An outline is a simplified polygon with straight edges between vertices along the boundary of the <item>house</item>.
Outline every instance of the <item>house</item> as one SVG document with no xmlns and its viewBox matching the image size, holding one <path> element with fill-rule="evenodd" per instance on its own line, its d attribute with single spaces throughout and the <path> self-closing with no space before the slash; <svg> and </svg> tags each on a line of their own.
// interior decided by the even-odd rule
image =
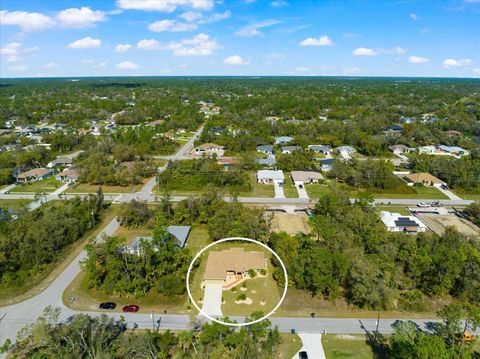
<svg viewBox="0 0 480 359">
<path fill-rule="evenodd" d="M 165 228 L 173 240 L 176 240 L 175 244 L 183 249 L 189 236 L 191 227 L 189 226 L 169 226 Z M 130 254 L 140 255 L 140 249 L 141 251 L 140 245 L 142 240 L 144 241 L 151 242 L 153 239 L 153 237 L 147 237 L 137 237 L 128 245 L 124 247 L 124 251 Z M 164 241 L 165 242 L 168 238 L 165 238 Z"/>
<path fill-rule="evenodd" d="M 62 166 L 65 167 L 70 166 L 73 164 L 73 160 L 71 157 L 67 157 L 61 156 L 62 157 L 58 157 L 47 164 L 48 169 L 49 168 L 53 168 L 58 166 Z"/>
<path fill-rule="evenodd" d="M 330 146 L 320 145 L 310 145 L 309 144 L 308 149 L 316 153 L 321 153 L 325 155 L 326 155 L 330 154 L 331 150 Z"/>
<path fill-rule="evenodd" d="M 52 169 L 40 168 L 36 168 L 25 172 L 21 173 L 16 176 L 16 181 L 20 183 L 23 183 L 33 181 L 39 181 L 49 177 L 53 174 L 53 170 Z"/>
<path fill-rule="evenodd" d="M 389 126 L 384 129 L 383 132 L 386 135 L 398 135 L 402 133 L 403 131 L 403 126 L 399 124 L 396 124 Z"/>
<path fill-rule="evenodd" d="M 324 178 L 320 173 L 313 171 L 291 171 L 291 176 L 293 183 L 297 183 L 299 182 L 302 184 L 308 184 L 317 183 L 324 180 Z"/>
<path fill-rule="evenodd" d="M 302 148 L 300 146 L 296 145 L 291 145 L 293 146 L 285 146 L 281 147 L 281 152 L 284 154 L 290 154 L 296 151 L 302 151 Z"/>
<path fill-rule="evenodd" d="M 76 182 L 80 176 L 81 174 L 79 170 L 69 167 L 63 170 L 63 171 L 56 174 L 55 177 L 58 181 L 65 182 Z"/>
<path fill-rule="evenodd" d="M 275 166 L 276 164 L 276 159 L 274 155 L 273 155 L 266 158 L 257 158 L 256 161 L 258 164 L 266 166 Z"/>
<path fill-rule="evenodd" d="M 246 279 L 250 278 L 249 271 L 259 272 L 267 269 L 267 265 L 264 252 L 258 251 L 246 251 L 242 248 L 231 248 L 226 250 L 209 252 L 202 282 L 202 288 L 207 284 L 221 284 L 225 290 L 234 285 L 235 285 Z"/>
<path fill-rule="evenodd" d="M 259 183 L 266 184 L 275 183 L 273 182 L 283 183 L 284 181 L 284 176 L 283 171 L 279 170 L 258 170 L 257 173 L 257 182 Z"/>
<path fill-rule="evenodd" d="M 274 154 L 273 145 L 260 145 L 256 147 L 257 152 L 259 152 L 264 153 L 268 155 L 272 155 Z"/>
<path fill-rule="evenodd" d="M 226 130 L 224 128 L 220 127 L 216 127 L 216 128 L 211 129 L 207 132 L 210 134 L 218 136 L 225 132 Z"/>
<path fill-rule="evenodd" d="M 405 216 L 398 213 L 393 213 L 385 211 L 380 211 L 380 217 L 382 221 L 390 232 L 404 232 L 410 234 L 415 234 L 419 232 L 424 232 L 427 230 L 427 226 L 416 217 L 412 216 Z"/>
<path fill-rule="evenodd" d="M 350 155 L 356 152 L 357 152 L 353 147 L 349 146 L 342 146 L 335 148 L 335 152 L 342 156 L 345 160 L 349 160 L 350 159 Z"/>
<path fill-rule="evenodd" d="M 455 130 L 450 130 L 446 131 L 447 136 L 452 137 L 458 137 L 462 136 L 462 132 Z"/>
<path fill-rule="evenodd" d="M 393 145 L 388 147 L 390 151 L 397 155 L 400 154 L 409 153 L 415 151 L 415 148 L 412 148 L 402 144 L 398 144 L 400 145 Z"/>
<path fill-rule="evenodd" d="M 437 149 L 445 153 L 456 157 L 467 156 L 469 155 L 469 151 L 457 146 L 452 146 L 440 145 Z"/>
<path fill-rule="evenodd" d="M 295 139 L 291 138 L 293 137 L 286 136 L 275 137 L 275 144 L 287 144 Z"/>
<path fill-rule="evenodd" d="M 437 187 L 442 185 L 446 185 L 447 184 L 443 181 L 434 176 L 429 173 L 412 173 L 410 174 L 404 175 L 403 178 L 407 183 L 410 187 L 411 186 L 415 184 L 422 184 L 426 186 L 435 186 Z"/>
<path fill-rule="evenodd" d="M 333 158 L 329 158 L 327 159 L 320 159 L 321 170 L 325 172 L 327 172 L 331 171 L 333 167 L 334 160 Z"/>
<path fill-rule="evenodd" d="M 207 155 L 211 155 L 215 154 L 218 156 L 223 156 L 224 152 L 224 148 L 223 147 L 213 143 L 204 143 L 194 149 L 193 154 L 198 155 L 206 154 Z"/>
<path fill-rule="evenodd" d="M 422 146 L 418 148 L 419 155 L 420 154 L 426 154 L 431 155 L 435 154 L 437 150 L 436 146 Z"/>
<path fill-rule="evenodd" d="M 218 158 L 217 163 L 221 165 L 227 170 L 233 165 L 237 163 L 239 163 L 238 162 L 237 158 L 233 157 L 223 157 L 219 159 Z"/>
</svg>

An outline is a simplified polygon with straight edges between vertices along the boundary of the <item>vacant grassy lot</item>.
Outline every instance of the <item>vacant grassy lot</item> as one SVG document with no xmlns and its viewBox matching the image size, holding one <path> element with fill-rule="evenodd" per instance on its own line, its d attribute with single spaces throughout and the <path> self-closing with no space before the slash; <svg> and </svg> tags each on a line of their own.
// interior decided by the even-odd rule
<svg viewBox="0 0 480 359">
<path fill-rule="evenodd" d="M 331 190 L 328 184 L 308 184 L 304 186 L 310 198 L 318 198 L 327 193 L 331 192 Z"/>
<path fill-rule="evenodd" d="M 269 198 L 274 197 L 274 185 L 272 184 L 260 184 L 256 182 L 256 177 L 254 173 L 251 177 L 251 186 L 252 190 L 250 191 L 245 191 L 239 192 L 239 196 L 242 197 L 265 197 Z"/>
<path fill-rule="evenodd" d="M 0 202 L 0 207 L 3 208 L 10 208 L 14 210 L 17 210 L 27 206 L 27 205 L 33 201 L 26 199 L 1 199 Z"/>
<path fill-rule="evenodd" d="M 57 189 L 62 186 L 62 182 L 58 181 L 53 177 L 48 178 L 40 181 L 36 181 L 24 183 L 18 185 L 8 192 L 14 193 L 23 192 L 31 192 L 35 193 L 40 192 L 50 193 L 55 191 Z"/>
<path fill-rule="evenodd" d="M 293 184 L 289 173 L 286 173 L 285 176 L 285 180 L 283 185 L 284 193 L 284 194 L 286 198 L 298 198 L 298 192 L 296 188 Z"/>
<path fill-rule="evenodd" d="M 139 191 L 148 180 L 149 179 L 145 179 L 142 183 L 136 185 L 124 186 L 118 186 L 100 185 L 85 183 L 79 183 L 74 186 L 67 189 L 66 193 L 95 193 L 101 186 L 103 193 L 131 193 Z"/>
<path fill-rule="evenodd" d="M 322 336 L 322 342 L 325 353 L 327 359 L 343 359 L 347 358 L 352 359 L 366 359 L 375 358 L 370 347 L 366 342 L 365 335 L 340 335 L 328 334 Z"/>
<path fill-rule="evenodd" d="M 380 211 L 386 211 L 396 213 L 398 213 L 402 215 L 411 215 L 410 211 L 404 206 L 398 206 L 382 205 L 378 206 L 377 204 L 376 208 Z"/>
</svg>

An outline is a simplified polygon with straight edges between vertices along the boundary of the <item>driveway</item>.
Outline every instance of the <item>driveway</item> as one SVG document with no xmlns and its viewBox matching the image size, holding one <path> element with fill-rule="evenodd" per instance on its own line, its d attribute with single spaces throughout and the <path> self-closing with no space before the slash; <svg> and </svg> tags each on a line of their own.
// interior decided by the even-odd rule
<svg viewBox="0 0 480 359">
<path fill-rule="evenodd" d="M 283 192 L 283 187 L 281 185 L 282 182 L 280 181 L 275 181 L 273 182 L 274 184 L 275 194 L 275 198 L 285 198 L 284 191 Z"/>
<path fill-rule="evenodd" d="M 222 294 L 222 284 L 206 284 L 205 288 L 205 292 L 203 300 L 202 309 L 205 313 L 211 316 L 218 317 L 224 316 L 221 310 Z"/>
<path fill-rule="evenodd" d="M 449 190 L 442 189 L 440 186 L 435 186 L 438 190 L 445 194 L 450 200 L 461 200 L 463 199 L 459 197 Z"/>
<path fill-rule="evenodd" d="M 297 190 L 299 197 L 300 198 L 304 198 L 309 199 L 308 193 L 307 192 L 305 188 L 304 182 L 302 181 L 296 181 L 295 184 L 295 186 Z M 301 189 L 300 187 L 301 185 Z"/>
<path fill-rule="evenodd" d="M 16 184 L 12 184 L 0 190 L 0 193 L 3 194 L 4 194 L 16 187 Z"/>
<path fill-rule="evenodd" d="M 303 345 L 299 352 L 298 351 L 292 359 L 298 359 L 299 357 L 298 353 L 301 351 L 306 351 L 308 358 L 317 359 L 326 359 L 321 340 L 322 335 L 313 333 L 300 333 L 298 334 L 302 341 Z"/>
</svg>

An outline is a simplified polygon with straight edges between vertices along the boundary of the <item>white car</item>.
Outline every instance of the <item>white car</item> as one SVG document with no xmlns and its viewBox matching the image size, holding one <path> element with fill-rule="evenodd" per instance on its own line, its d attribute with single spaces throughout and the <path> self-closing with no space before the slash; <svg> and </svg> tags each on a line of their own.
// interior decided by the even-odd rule
<svg viewBox="0 0 480 359">
<path fill-rule="evenodd" d="M 429 204 L 425 202 L 419 202 L 421 203 L 417 203 L 417 207 L 430 207 L 430 204 Z"/>
</svg>

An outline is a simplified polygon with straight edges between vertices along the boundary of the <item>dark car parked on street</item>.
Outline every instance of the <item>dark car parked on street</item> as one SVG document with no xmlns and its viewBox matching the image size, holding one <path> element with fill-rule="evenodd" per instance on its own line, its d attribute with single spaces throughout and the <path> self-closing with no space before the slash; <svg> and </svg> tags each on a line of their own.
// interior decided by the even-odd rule
<svg viewBox="0 0 480 359">
<path fill-rule="evenodd" d="M 116 303 L 112 302 L 104 302 L 99 305 L 100 310 L 101 309 L 105 309 L 112 310 L 116 308 Z"/>
</svg>

